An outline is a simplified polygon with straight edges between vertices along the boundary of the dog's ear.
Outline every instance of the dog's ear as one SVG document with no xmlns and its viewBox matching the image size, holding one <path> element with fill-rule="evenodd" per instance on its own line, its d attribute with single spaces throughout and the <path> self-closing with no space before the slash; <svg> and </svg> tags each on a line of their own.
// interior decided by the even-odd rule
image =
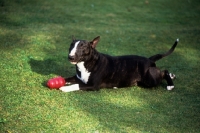
<svg viewBox="0 0 200 133">
<path fill-rule="evenodd" d="M 95 48 L 100 39 L 100 36 L 99 36 L 95 38 L 94 37 L 93 41 L 90 42 L 91 46 L 94 48 Z"/>
</svg>

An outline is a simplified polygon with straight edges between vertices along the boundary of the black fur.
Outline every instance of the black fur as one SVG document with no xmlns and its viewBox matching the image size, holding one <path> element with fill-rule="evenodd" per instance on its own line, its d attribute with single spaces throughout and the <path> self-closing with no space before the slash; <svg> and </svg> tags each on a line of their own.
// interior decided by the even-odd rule
<svg viewBox="0 0 200 133">
<path fill-rule="evenodd" d="M 96 37 L 93 41 L 75 40 L 74 39 L 70 47 L 69 52 L 72 50 L 76 42 L 80 41 L 79 45 L 78 45 L 76 54 L 72 58 L 69 54 L 69 61 L 78 63 L 79 62 L 84 61 L 84 65 L 88 72 L 91 72 L 89 79 L 87 83 L 83 83 L 76 75 L 70 78 L 66 78 L 66 82 L 69 82 L 73 84 L 79 84 L 80 90 L 98 90 L 101 88 L 110 88 L 117 87 L 117 88 L 134 86 L 135 85 L 141 85 L 147 87 L 154 87 L 160 84 L 164 78 L 167 82 L 167 86 L 174 86 L 172 81 L 167 70 L 162 71 L 156 67 L 155 62 L 160 59 L 172 53 L 177 45 L 178 41 L 176 41 L 172 47 L 167 53 L 163 54 L 159 54 L 152 56 L 149 58 L 139 56 L 135 55 L 117 56 L 112 56 L 104 54 L 98 52 L 95 48 L 100 38 L 101 37 Z M 77 75 L 82 76 L 76 64 L 76 66 Z"/>
</svg>

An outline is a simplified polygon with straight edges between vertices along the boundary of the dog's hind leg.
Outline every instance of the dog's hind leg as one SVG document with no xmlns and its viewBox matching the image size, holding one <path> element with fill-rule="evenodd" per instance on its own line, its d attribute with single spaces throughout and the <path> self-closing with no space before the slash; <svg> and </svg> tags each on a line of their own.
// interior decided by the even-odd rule
<svg viewBox="0 0 200 133">
<path fill-rule="evenodd" d="M 150 67 L 147 71 L 145 75 L 145 79 L 144 77 L 143 82 L 146 86 L 151 87 L 153 87 L 159 85 L 163 78 L 164 79 L 167 81 L 167 90 L 171 90 L 175 87 L 174 86 L 172 79 L 175 78 L 175 75 L 170 73 L 166 70 L 162 71 L 160 70 L 156 67 Z"/>
<path fill-rule="evenodd" d="M 150 67 L 146 72 L 144 78 L 142 80 L 143 84 L 148 87 L 154 87 L 158 85 L 159 85 L 163 78 L 163 75 L 161 70 L 156 67 Z"/>
<path fill-rule="evenodd" d="M 175 87 L 174 86 L 172 79 L 176 78 L 175 77 L 175 75 L 168 72 L 168 70 L 165 70 L 161 73 L 163 73 L 163 77 L 167 82 L 167 90 L 171 90 Z"/>
</svg>

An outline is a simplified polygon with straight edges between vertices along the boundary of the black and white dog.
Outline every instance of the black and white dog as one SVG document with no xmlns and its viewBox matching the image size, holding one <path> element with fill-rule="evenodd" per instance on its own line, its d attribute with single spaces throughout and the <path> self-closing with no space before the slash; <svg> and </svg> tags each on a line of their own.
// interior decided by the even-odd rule
<svg viewBox="0 0 200 133">
<path fill-rule="evenodd" d="M 172 90 L 174 87 L 172 80 L 176 76 L 170 73 L 166 70 L 162 71 L 158 68 L 156 66 L 155 62 L 160 59 L 171 54 L 174 50 L 179 40 L 177 39 L 174 44 L 169 51 L 163 54 L 157 54 L 148 58 L 135 55 L 116 56 L 112 56 L 101 53 L 99 53 L 95 48 L 99 41 L 100 37 L 99 36 L 90 41 L 73 39 L 73 40 L 69 49 L 69 53 L 68 58 L 70 62 L 76 66 L 76 75 L 69 78 L 65 78 L 66 82 L 71 85 L 64 86 L 58 89 L 64 92 L 67 92 L 79 90 L 98 90 L 102 88 L 117 88 L 128 87 L 136 85 L 141 85 L 145 87 L 154 87 L 159 85 L 164 78 L 167 82 L 167 90 Z"/>
</svg>

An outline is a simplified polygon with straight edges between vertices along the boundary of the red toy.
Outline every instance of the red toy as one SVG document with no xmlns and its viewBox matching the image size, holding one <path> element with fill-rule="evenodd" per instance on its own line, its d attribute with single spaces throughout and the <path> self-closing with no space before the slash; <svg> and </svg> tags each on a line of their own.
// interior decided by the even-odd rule
<svg viewBox="0 0 200 133">
<path fill-rule="evenodd" d="M 66 82 L 64 78 L 60 76 L 58 77 L 56 77 L 48 80 L 47 85 L 50 89 L 57 89 L 65 85 Z"/>
</svg>

